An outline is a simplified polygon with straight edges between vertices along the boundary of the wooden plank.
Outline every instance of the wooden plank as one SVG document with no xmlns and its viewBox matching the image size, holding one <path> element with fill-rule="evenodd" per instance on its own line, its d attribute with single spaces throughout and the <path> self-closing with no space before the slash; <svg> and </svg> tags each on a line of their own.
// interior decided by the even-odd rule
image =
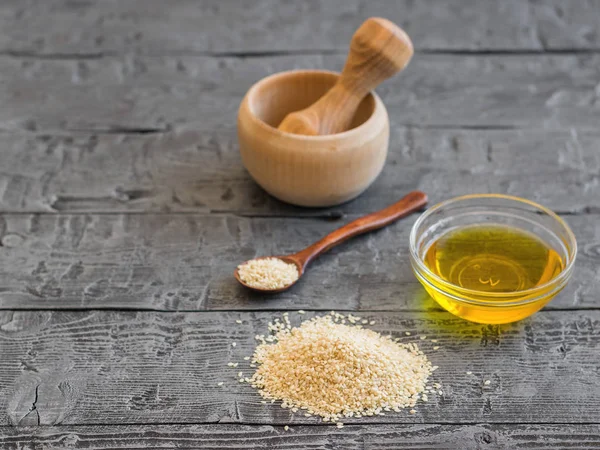
<svg viewBox="0 0 600 450">
<path fill-rule="evenodd" d="M 2 1 L 0 12 L 0 48 L 6 51 L 46 54 L 94 54 L 112 52 L 174 53 L 302 51 L 345 51 L 350 37 L 361 21 L 370 16 L 384 16 L 404 27 L 420 50 L 522 50 L 599 49 L 600 5 L 596 0 L 571 2 L 555 0 L 541 2 L 513 0 L 493 2 L 455 0 L 442 2 L 431 0 L 413 2 L 409 0 L 351 0 L 288 2 L 273 0 L 252 1 L 242 7 L 236 0 L 173 1 L 143 0 L 106 2 L 40 1 L 24 4 L 18 0 Z"/>
<path fill-rule="evenodd" d="M 266 332 L 268 322 L 282 313 L 165 313 L 98 311 L 87 312 L 14 311 L 0 313 L 0 350 L 4 360 L 0 368 L 0 425 L 80 425 L 174 423 L 228 423 L 280 425 L 317 424 L 317 419 L 282 408 L 277 404 L 260 404 L 260 397 L 251 386 L 237 382 L 238 370 L 250 374 L 249 361 L 242 360 L 255 346 L 254 334 Z M 363 316 L 376 322 L 371 328 L 398 337 L 404 342 L 417 341 L 438 368 L 432 381 L 441 383 L 443 394 L 432 395 L 428 403 L 417 405 L 416 415 L 405 411 L 362 419 L 346 419 L 345 423 L 429 423 L 444 424 L 477 423 L 595 423 L 600 405 L 599 355 L 600 349 L 600 311 L 574 312 L 540 312 L 521 323 L 500 327 L 468 323 L 444 313 L 368 313 Z M 292 313 L 289 319 L 295 324 L 312 316 Z M 238 368 L 227 367 L 227 361 L 239 362 Z M 416 335 L 427 335 L 428 341 L 421 341 Z"/>
<path fill-rule="evenodd" d="M 4 169 L 0 169 L 0 211 L 7 212 L 233 212 L 237 214 L 311 216 L 344 213 L 353 214 L 370 212 L 392 203 L 409 190 L 420 189 L 428 193 L 432 203 L 467 193 L 499 192 L 526 197 L 563 213 L 600 212 L 600 154 L 597 147 L 600 136 L 598 131 L 485 130 L 425 129 L 393 127 L 387 164 L 381 175 L 367 192 L 354 201 L 331 209 L 314 210 L 293 207 L 277 201 L 256 186 L 243 167 L 239 154 L 235 128 L 219 128 L 209 131 L 190 130 L 156 135 L 89 134 L 58 136 L 0 132 L 0 142 Z"/>
<path fill-rule="evenodd" d="M 346 55 L 305 55 L 250 58 L 225 58 L 182 56 L 143 57 L 129 55 L 89 60 L 50 59 L 0 57 L 0 71 L 3 75 L 3 88 L 0 92 L 0 130 L 59 130 L 150 131 L 184 127 L 195 130 L 232 129 L 235 125 L 237 110 L 242 97 L 253 82 L 275 72 L 297 68 L 322 68 L 340 70 Z M 549 130 L 576 128 L 596 130 L 600 119 L 598 104 L 598 87 L 600 55 L 460 55 L 426 54 L 417 56 L 401 76 L 387 82 L 378 90 L 387 106 L 393 126 L 415 124 L 419 126 L 535 128 Z"/>
<path fill-rule="evenodd" d="M 438 308 L 415 279 L 409 264 L 408 236 L 416 215 L 334 249 L 314 262 L 300 282 L 290 290 L 276 295 L 260 295 L 242 288 L 232 276 L 237 264 L 257 256 L 287 254 L 300 250 L 339 226 L 344 222 L 285 218 L 249 218 L 226 215 L 153 214 L 149 215 L 4 215 L 1 222 L 4 229 L 0 251 L 0 309 L 72 308 L 81 309 L 117 308 L 197 311 L 202 310 L 319 309 L 424 311 Z M 597 295 L 600 290 L 600 275 L 597 269 L 600 256 L 600 215 L 569 216 L 568 220 L 580 242 L 580 251 L 571 283 L 546 308 L 598 308 Z"/>
<path fill-rule="evenodd" d="M 252 426 L 232 424 L 220 425 L 160 425 L 19 427 L 0 428 L 0 443 L 4 450 L 19 450 L 31 448 L 38 450 L 64 450 L 76 447 L 89 450 L 106 450 L 118 448 L 190 449 L 205 448 L 225 449 L 262 448 L 286 450 L 290 448 L 342 448 L 348 450 L 367 450 L 439 448 L 471 450 L 484 448 L 529 449 L 567 448 L 596 449 L 600 444 L 598 425 L 558 424 L 538 425 L 534 424 L 518 425 L 479 424 L 475 425 L 397 424 L 359 426 L 350 424 L 342 429 L 331 426 L 296 425 L 285 431 L 282 426 Z"/>
</svg>

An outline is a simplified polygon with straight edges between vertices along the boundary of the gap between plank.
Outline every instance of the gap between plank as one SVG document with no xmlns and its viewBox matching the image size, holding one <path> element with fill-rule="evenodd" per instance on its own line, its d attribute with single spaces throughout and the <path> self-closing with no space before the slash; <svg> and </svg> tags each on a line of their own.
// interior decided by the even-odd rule
<svg viewBox="0 0 600 450">
<path fill-rule="evenodd" d="M 54 307 L 26 308 L 7 308 L 0 306 L 0 312 L 39 312 L 43 311 L 50 312 L 137 312 L 160 313 L 172 314 L 187 313 L 255 313 L 269 312 L 274 313 L 295 312 L 302 310 L 308 313 L 321 313 L 333 311 L 340 313 L 365 314 L 376 313 L 386 313 L 395 314 L 408 313 L 412 314 L 423 313 L 447 313 L 442 309 L 400 309 L 396 310 L 384 309 L 379 310 L 373 309 L 350 310 L 337 308 L 313 309 L 300 308 L 296 309 L 291 308 L 285 309 L 280 308 L 248 309 L 182 309 L 172 310 L 157 308 L 144 308 L 134 307 L 130 308 L 120 307 L 92 308 L 70 307 L 58 308 Z M 563 307 L 543 309 L 534 314 L 545 314 L 559 312 L 569 312 L 596 311 L 600 310 L 600 306 L 583 307 L 569 308 Z M 451 315 L 452 319 L 458 316 Z"/>
<path fill-rule="evenodd" d="M 200 209 L 196 211 L 139 211 L 117 210 L 112 211 L 100 210 L 96 211 L 92 210 L 76 211 L 24 211 L 0 210 L 0 215 L 26 216 L 33 215 L 70 216 L 102 215 L 106 216 L 111 215 L 117 216 L 124 215 L 144 215 L 149 216 L 154 215 L 159 216 L 163 215 L 182 216 L 229 216 L 245 218 L 284 219 L 300 219 L 304 220 L 317 219 L 335 222 L 339 220 L 351 220 L 362 216 L 368 214 L 372 211 L 346 213 L 342 211 L 319 212 L 298 214 L 292 213 L 271 213 L 249 212 L 230 210 L 204 210 Z M 587 206 L 572 210 L 553 210 L 553 212 L 560 216 L 594 216 L 600 214 L 600 207 L 592 206 Z"/>
<path fill-rule="evenodd" d="M 34 131 L 31 131 L 25 128 L 2 128 L 0 123 L 0 134 L 11 134 L 36 137 L 41 136 L 58 137 L 106 135 L 159 135 L 172 133 L 175 134 L 185 132 L 191 130 L 187 124 L 176 126 L 169 124 L 163 127 L 145 126 L 122 126 L 118 125 L 102 126 L 95 128 L 93 124 L 87 127 L 75 128 L 42 129 Z M 398 123 L 394 125 L 394 129 L 406 129 L 462 131 L 517 131 L 540 132 L 547 132 L 549 129 L 542 127 L 522 127 L 514 125 L 495 125 L 443 124 Z M 556 128 L 552 131 L 569 131 L 575 127 L 568 127 L 566 128 Z M 201 133 L 210 133 L 215 130 L 194 129 L 194 131 Z M 591 129 L 583 128 L 582 131 L 591 133 Z"/>
<path fill-rule="evenodd" d="M 347 49 L 334 49 L 301 49 L 279 50 L 237 51 L 220 51 L 214 52 L 174 51 L 156 53 L 139 51 L 107 51 L 80 53 L 63 52 L 47 53 L 41 53 L 25 50 L 14 50 L 8 49 L 0 50 L 0 57 L 8 57 L 18 59 L 61 60 L 94 60 L 127 56 L 135 56 L 151 58 L 170 57 L 204 57 L 245 59 L 256 58 L 271 58 L 291 56 L 347 55 Z M 416 49 L 415 54 L 446 55 L 471 56 L 506 56 L 571 55 L 600 54 L 600 48 L 586 48 L 532 49 L 503 49 Z"/>
<path fill-rule="evenodd" d="M 44 424 L 33 426 L 24 426 L 0 425 L 0 429 L 17 429 L 48 428 L 57 429 L 79 427 L 103 427 L 148 426 L 213 426 L 218 427 L 237 426 L 253 426 L 257 427 L 270 426 L 282 426 L 289 425 L 295 427 L 335 427 L 335 423 L 320 422 L 316 423 L 269 422 L 262 423 L 242 422 L 219 423 L 217 422 L 144 422 L 140 423 L 134 422 L 104 423 L 63 424 L 55 425 Z M 579 425 L 583 426 L 592 425 L 600 425 L 600 422 L 525 422 L 521 421 L 515 422 L 476 422 L 471 421 L 467 422 L 418 422 L 370 421 L 363 423 L 344 423 L 344 428 L 351 427 L 366 427 L 376 425 L 417 426 L 429 425 L 434 426 L 472 426 L 535 425 L 547 426 L 568 425 Z"/>
</svg>

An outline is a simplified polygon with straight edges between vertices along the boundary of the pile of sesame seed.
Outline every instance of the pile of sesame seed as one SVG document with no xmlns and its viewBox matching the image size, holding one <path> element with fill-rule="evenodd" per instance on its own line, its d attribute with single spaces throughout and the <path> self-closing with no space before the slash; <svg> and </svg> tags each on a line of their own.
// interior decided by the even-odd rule
<svg viewBox="0 0 600 450">
<path fill-rule="evenodd" d="M 356 417 L 378 415 L 385 415 L 385 411 L 399 411 L 403 408 L 414 407 L 420 398 L 427 402 L 426 392 L 431 392 L 426 385 L 430 375 L 436 369 L 414 343 L 402 344 L 393 339 L 362 327 L 367 321 L 351 315 L 346 316 L 333 312 L 327 315 L 306 320 L 298 327 L 292 328 L 286 312 L 282 321 L 277 320 L 269 324 L 270 336 L 257 335 L 256 339 L 261 342 L 255 350 L 251 364 L 258 367 L 252 377 L 244 380 L 259 390 L 261 396 L 272 401 L 281 400 L 282 406 L 296 412 L 301 408 L 306 416 L 320 415 L 324 421 L 338 422 L 343 417 Z"/>
<path fill-rule="evenodd" d="M 238 266 L 238 273 L 240 278 L 249 286 L 260 289 L 279 289 L 289 285 L 298 280 L 299 276 L 298 270 L 295 264 L 287 263 L 280 259 L 273 257 L 268 258 L 254 259 Z"/>
</svg>

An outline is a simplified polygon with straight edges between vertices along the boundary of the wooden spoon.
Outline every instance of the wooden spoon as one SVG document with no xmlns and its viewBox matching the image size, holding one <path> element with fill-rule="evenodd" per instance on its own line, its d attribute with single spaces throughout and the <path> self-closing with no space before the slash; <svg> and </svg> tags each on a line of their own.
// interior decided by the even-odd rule
<svg viewBox="0 0 600 450">
<path fill-rule="evenodd" d="M 332 232 L 317 242 L 295 254 L 275 257 L 287 263 L 296 265 L 299 275 L 298 279 L 302 276 L 307 266 L 314 258 L 335 246 L 355 236 L 384 227 L 405 216 L 424 207 L 427 202 L 427 195 L 420 191 L 413 191 L 394 204 L 384 209 L 359 218 Z M 298 281 L 277 289 L 261 289 L 248 285 L 240 278 L 238 268 L 234 272 L 235 278 L 243 285 L 253 290 L 265 293 L 277 293 L 288 289 Z M 255 259 L 272 258 L 268 256 Z"/>
<path fill-rule="evenodd" d="M 358 28 L 351 40 L 349 53 L 341 75 L 335 85 L 322 97 L 308 108 L 288 114 L 279 125 L 278 129 L 286 132 L 307 135 L 321 135 L 338 133 L 348 130 L 359 104 L 367 94 L 383 81 L 405 68 L 413 54 L 412 42 L 404 31 L 389 20 L 381 18 L 369 18 Z"/>
</svg>

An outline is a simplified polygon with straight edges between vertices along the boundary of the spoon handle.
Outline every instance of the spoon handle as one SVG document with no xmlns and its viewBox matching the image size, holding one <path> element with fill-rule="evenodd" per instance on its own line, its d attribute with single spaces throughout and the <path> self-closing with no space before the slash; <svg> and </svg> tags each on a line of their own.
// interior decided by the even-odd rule
<svg viewBox="0 0 600 450">
<path fill-rule="evenodd" d="M 355 236 L 384 227 L 399 219 L 408 215 L 413 212 L 418 210 L 425 206 L 427 202 L 427 195 L 420 191 L 412 191 L 397 202 L 379 211 L 367 215 L 357 219 L 332 232 L 317 242 L 295 254 L 291 255 L 304 269 L 309 262 L 317 256 L 337 245 Z"/>
</svg>

